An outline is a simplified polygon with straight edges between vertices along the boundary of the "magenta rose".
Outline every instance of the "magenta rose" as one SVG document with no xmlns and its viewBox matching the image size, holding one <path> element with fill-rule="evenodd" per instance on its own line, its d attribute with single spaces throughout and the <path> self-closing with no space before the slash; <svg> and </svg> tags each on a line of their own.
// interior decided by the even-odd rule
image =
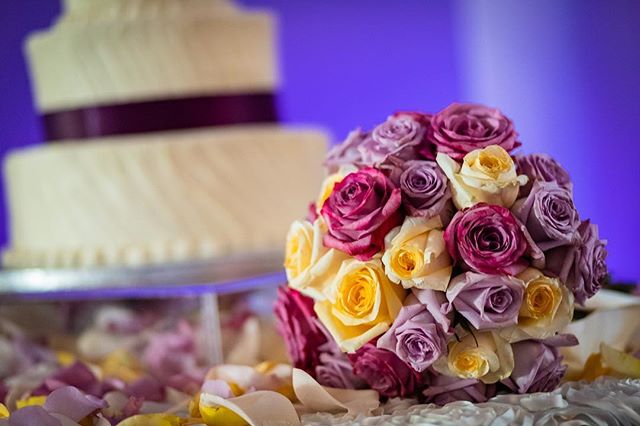
<svg viewBox="0 0 640 426">
<path fill-rule="evenodd" d="M 476 379 L 461 379 L 440 374 L 433 371 L 429 373 L 428 384 L 423 393 L 426 398 L 426 402 L 436 404 L 441 406 L 456 401 L 469 401 L 475 403 L 480 403 L 485 402 L 496 395 L 497 387 L 495 384 L 485 384 Z"/>
<path fill-rule="evenodd" d="M 321 213 L 328 226 L 328 232 L 324 237 L 325 246 L 338 249 L 361 260 L 369 260 L 384 247 L 384 237 L 390 230 L 401 223 L 403 217 L 400 213 L 401 199 L 401 193 L 383 173 L 373 168 L 366 168 L 347 175 L 340 183 L 336 184 L 331 194 L 322 207 Z"/>
<path fill-rule="evenodd" d="M 583 306 L 587 299 L 595 295 L 601 288 L 607 276 L 607 268 L 606 261 L 607 253 L 605 246 L 607 241 L 599 239 L 598 228 L 588 220 L 582 222 L 578 228 L 578 240 L 574 245 L 558 247 L 545 253 L 546 257 L 546 272 L 550 275 L 557 276 L 573 293 L 577 302 Z"/>
<path fill-rule="evenodd" d="M 512 344 L 512 348 L 514 357 L 514 368 L 510 377 L 502 381 L 512 392 L 521 393 L 549 392 L 556 388 L 565 374 L 567 367 L 561 364 L 562 358 L 557 348 L 535 340 L 526 340 Z"/>
<path fill-rule="evenodd" d="M 274 309 L 277 330 L 284 338 L 288 353 L 294 367 L 302 369 L 314 375 L 315 367 L 320 364 L 319 358 L 320 354 L 319 347 L 327 342 L 326 332 L 322 329 L 313 309 L 313 300 L 288 287 L 279 287 L 277 298 Z"/>
<path fill-rule="evenodd" d="M 506 275 L 491 275 L 471 272 L 467 272 L 454 278 L 451 282 L 446 292 L 446 296 L 457 312 L 465 318 L 478 330 L 500 328 L 517 324 L 518 316 L 525 290 L 524 283 L 519 279 Z"/>
<path fill-rule="evenodd" d="M 536 181 L 527 196 L 517 201 L 512 208 L 513 213 L 526 227 L 533 240 L 541 250 L 546 251 L 564 245 L 573 244 L 578 237 L 578 228 L 580 221 L 578 213 L 574 205 L 571 192 L 554 182 Z"/>
<path fill-rule="evenodd" d="M 410 296 L 387 332 L 380 337 L 377 342 L 377 347 L 394 352 L 399 358 L 411 366 L 415 371 L 420 372 L 424 371 L 447 351 L 447 333 L 431 314 L 425 306 L 421 304 L 415 296 Z"/>
<path fill-rule="evenodd" d="M 543 258 L 542 253 L 533 242 L 526 229 L 513 215 L 507 208 L 481 203 L 464 210 L 457 212 L 445 230 L 444 237 L 449 253 L 455 262 L 460 262 L 464 269 L 491 274 L 516 275 L 524 270 L 529 265 L 523 256 L 528 252 L 537 265 Z"/>
<path fill-rule="evenodd" d="M 546 154 L 531 154 L 529 155 L 520 155 L 513 157 L 515 162 L 518 174 L 523 174 L 528 176 L 529 180 L 525 186 L 520 187 L 519 197 L 527 196 L 535 182 L 555 182 L 559 186 L 572 192 L 572 182 L 566 170 L 555 160 L 550 156 Z"/>
<path fill-rule="evenodd" d="M 350 132 L 345 140 L 340 144 L 333 147 L 328 153 L 324 163 L 325 166 L 330 173 L 335 173 L 343 166 L 351 165 L 360 166 L 362 165 L 362 156 L 359 148 L 362 143 L 370 137 L 370 132 L 364 132 L 360 129 L 355 130 Z"/>
<path fill-rule="evenodd" d="M 517 138 L 517 134 L 510 119 L 503 115 L 499 110 L 476 104 L 464 104 L 454 103 L 432 117 L 428 139 L 435 147 L 436 151 L 446 154 L 452 158 L 459 161 L 468 153 L 474 150 L 484 148 L 491 145 L 497 145 L 509 152 L 521 145 Z M 421 154 L 426 155 L 429 153 L 422 150 Z"/>
<path fill-rule="evenodd" d="M 406 397 L 411 396 L 418 391 L 422 384 L 422 379 L 420 374 L 415 371 L 405 363 L 392 352 L 387 350 L 378 348 L 374 345 L 369 343 L 362 347 L 355 353 L 348 356 L 353 366 L 354 373 L 366 381 L 370 387 L 386 397 Z"/>
</svg>

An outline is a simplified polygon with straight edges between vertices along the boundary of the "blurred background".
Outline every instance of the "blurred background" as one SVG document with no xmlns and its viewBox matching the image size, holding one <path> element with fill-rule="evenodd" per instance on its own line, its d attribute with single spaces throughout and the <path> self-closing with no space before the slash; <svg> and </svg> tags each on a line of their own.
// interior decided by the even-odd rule
<svg viewBox="0 0 640 426">
<path fill-rule="evenodd" d="M 638 281 L 640 277 L 640 164 L 640 142 L 638 138 L 640 118 L 640 2 L 635 0 L 518 0 L 457 0 L 452 2 L 425 0 L 375 1 L 365 0 L 241 0 L 247 7 L 268 8 L 278 14 L 282 88 L 280 92 L 280 111 L 284 122 L 317 124 L 329 130 L 337 143 L 355 126 L 371 127 L 394 111 L 412 109 L 435 112 L 454 101 L 476 101 L 498 107 L 514 120 L 526 152 L 547 152 L 559 160 L 568 170 L 574 180 L 576 203 L 581 215 L 599 224 L 601 236 L 608 239 L 609 267 L 615 281 Z M 42 140 L 39 122 L 32 103 L 22 44 L 29 31 L 48 27 L 61 10 L 57 0 L 0 1 L 0 156 L 12 148 L 38 143 Z M 0 193 L 0 245 L 7 241 L 7 228 L 4 195 Z"/>
</svg>

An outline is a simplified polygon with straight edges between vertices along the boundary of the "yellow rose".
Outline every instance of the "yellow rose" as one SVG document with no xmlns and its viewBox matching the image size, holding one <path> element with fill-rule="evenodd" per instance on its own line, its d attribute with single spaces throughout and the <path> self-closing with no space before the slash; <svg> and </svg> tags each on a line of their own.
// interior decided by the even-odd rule
<svg viewBox="0 0 640 426">
<path fill-rule="evenodd" d="M 570 322 L 573 316 L 574 298 L 570 290 L 556 278 L 548 277 L 538 270 L 533 268 L 528 268 L 517 277 L 525 283 L 525 293 L 519 314 L 518 325 L 501 330 L 500 335 L 512 343 L 523 340 L 532 339 L 545 339 L 554 335 L 566 327 Z"/>
<path fill-rule="evenodd" d="M 401 226 L 391 230 L 385 238 L 385 251 L 382 258 L 387 276 L 394 283 L 401 284 L 405 288 L 415 287 L 421 289 L 446 290 L 452 273 L 451 259 L 446 249 L 442 230 L 436 229 L 443 227 L 440 218 L 436 217 L 428 220 L 423 218 L 407 217 Z"/>
<path fill-rule="evenodd" d="M 438 164 L 444 172 L 449 180 L 454 203 L 458 209 L 470 207 L 478 203 L 483 202 L 510 208 L 516 200 L 520 186 L 525 185 L 529 179 L 524 175 L 518 176 L 516 170 L 514 162 L 510 156 L 501 146 L 492 145 L 485 148 L 473 151 L 465 155 L 462 166 L 446 154 L 438 153 L 436 160 Z"/>
<path fill-rule="evenodd" d="M 320 217 L 312 224 L 307 221 L 296 221 L 292 223 L 286 239 L 285 260 L 284 264 L 288 280 L 289 286 L 316 300 L 324 300 L 323 289 L 331 282 L 343 261 L 349 256 L 339 250 L 326 248 L 323 243 L 323 236 L 328 231 L 323 219 Z"/>
<path fill-rule="evenodd" d="M 334 338 L 341 349 L 346 352 L 354 352 L 373 338 L 383 334 L 397 316 L 407 292 L 401 287 L 389 281 L 384 272 L 382 264 L 379 259 L 374 259 L 364 262 L 354 259 L 347 259 L 342 265 L 327 293 L 327 300 L 315 304 L 314 308 L 320 320 L 327 328 Z"/>
<path fill-rule="evenodd" d="M 454 340 L 449 345 L 448 356 L 440 359 L 434 363 L 434 367 L 438 372 L 450 376 L 476 379 L 488 384 L 497 382 L 509 376 L 514 368 L 514 359 L 511 345 L 494 332 L 488 331 L 480 332 L 473 329 L 473 334 L 468 333 L 458 341 Z"/>
</svg>

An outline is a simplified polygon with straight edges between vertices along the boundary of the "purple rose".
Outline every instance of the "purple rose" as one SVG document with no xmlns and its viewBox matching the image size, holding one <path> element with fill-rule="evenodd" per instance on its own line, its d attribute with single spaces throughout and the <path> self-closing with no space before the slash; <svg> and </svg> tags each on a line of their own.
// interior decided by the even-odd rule
<svg viewBox="0 0 640 426">
<path fill-rule="evenodd" d="M 276 319 L 276 326 L 279 332 L 284 338 L 288 353 L 294 367 L 302 369 L 313 375 L 316 366 L 320 363 L 318 347 L 326 343 L 327 339 L 325 331 L 319 325 L 313 307 L 313 300 L 288 287 L 279 287 L 276 303 L 274 308 Z"/>
<path fill-rule="evenodd" d="M 366 382 L 361 378 L 355 375 L 351 364 L 346 354 L 342 353 L 337 353 L 323 352 L 319 357 L 320 365 L 316 366 L 315 372 L 315 376 L 317 380 L 321 385 L 335 388 L 352 389 L 362 389 L 367 387 Z"/>
<path fill-rule="evenodd" d="M 361 260 L 369 260 L 384 247 L 384 238 L 390 230 L 401 223 L 402 217 L 400 213 L 401 197 L 400 189 L 394 187 L 391 181 L 381 172 L 372 168 L 366 168 L 349 174 L 340 182 L 336 184 L 331 194 L 322 207 L 321 214 L 328 225 L 328 232 L 324 237 L 324 245 L 333 248 L 343 251 Z"/>
<path fill-rule="evenodd" d="M 454 314 L 446 297 L 446 292 L 429 289 L 418 289 L 414 287 L 412 290 L 413 296 L 415 296 L 419 303 L 421 303 L 434 318 L 435 322 L 439 324 L 442 330 L 448 335 L 453 334 L 453 329 L 451 325 L 454 318 Z"/>
<path fill-rule="evenodd" d="M 520 146 L 511 120 L 502 114 L 499 110 L 476 104 L 462 104 L 454 103 L 432 117 L 428 138 L 437 151 L 448 155 L 455 160 L 462 160 L 465 155 L 473 150 L 485 148 L 491 145 L 499 145 L 508 152 Z M 420 151 L 425 155 L 424 151 Z"/>
<path fill-rule="evenodd" d="M 607 276 L 606 251 L 606 240 L 599 240 L 598 227 L 588 220 L 582 222 L 578 228 L 578 240 L 575 244 L 556 248 L 546 253 L 546 272 L 551 275 L 556 276 L 571 289 L 578 303 L 584 305 L 585 301 L 599 291 Z"/>
<path fill-rule="evenodd" d="M 421 304 L 415 296 L 410 296 L 387 332 L 380 337 L 377 342 L 377 347 L 394 352 L 399 358 L 411 366 L 415 371 L 420 372 L 424 371 L 447 351 L 447 337 L 445 331 L 429 312 L 425 306 Z"/>
<path fill-rule="evenodd" d="M 423 392 L 427 402 L 436 404 L 441 406 L 456 401 L 469 401 L 475 403 L 481 403 L 486 401 L 496 395 L 497 387 L 495 384 L 485 384 L 476 379 L 461 379 L 440 374 L 432 371 L 429 375 L 428 385 Z"/>
<path fill-rule="evenodd" d="M 547 182 L 555 182 L 561 187 L 566 189 L 571 192 L 572 188 L 571 180 L 565 169 L 555 160 L 547 154 L 532 154 L 528 155 L 520 155 L 513 157 L 518 173 L 528 176 L 529 180 L 525 186 L 520 187 L 519 196 L 522 197 L 528 195 L 534 183 L 538 181 Z"/>
<path fill-rule="evenodd" d="M 370 387 L 386 397 L 406 397 L 411 396 L 418 391 L 422 383 L 421 375 L 412 369 L 392 352 L 384 349 L 380 349 L 372 344 L 367 344 L 362 347 L 354 354 L 350 354 L 349 358 L 353 366 L 354 373 L 366 381 Z"/>
<path fill-rule="evenodd" d="M 449 253 L 454 261 L 461 262 L 465 269 L 491 274 L 517 275 L 527 267 L 528 263 L 523 257 L 527 249 L 536 262 L 544 256 L 530 239 L 528 233 L 508 209 L 500 206 L 481 203 L 464 210 L 457 212 L 445 230 L 444 237 Z"/>
<path fill-rule="evenodd" d="M 397 181 L 402 193 L 402 199 L 403 205 L 409 216 L 429 218 L 439 215 L 446 221 L 451 218 L 454 210 L 451 200 L 451 194 L 446 176 L 434 161 L 428 161 L 412 160 L 405 163 L 393 172 L 392 179 L 397 175 Z"/>
<path fill-rule="evenodd" d="M 368 166 L 383 167 L 381 168 L 396 166 L 400 165 L 406 161 L 418 158 L 417 149 L 423 142 L 426 131 L 426 127 L 408 115 L 391 116 L 383 123 L 377 126 L 371 133 L 370 137 L 366 138 L 358 147 L 361 155 L 362 164 Z"/>
<path fill-rule="evenodd" d="M 570 191 L 559 186 L 554 182 L 536 181 L 526 198 L 518 200 L 512 209 L 514 214 L 527 228 L 533 240 L 541 250 L 546 251 L 560 246 L 574 243 L 578 236 L 577 231 L 580 224 L 578 213 L 574 205 L 572 195 Z"/>
<path fill-rule="evenodd" d="M 478 330 L 500 328 L 517 324 L 518 315 L 524 295 L 524 283 L 519 279 L 506 275 L 491 275 L 471 272 L 467 272 L 454 278 L 451 282 L 446 292 L 446 296 L 457 312 L 465 318 Z"/>
<path fill-rule="evenodd" d="M 366 139 L 370 137 L 370 133 L 364 132 L 360 129 L 356 129 L 348 134 L 348 135 L 344 142 L 332 148 L 327 155 L 324 164 L 330 173 L 335 173 L 343 166 L 350 165 L 354 165 L 358 166 L 362 164 L 362 156 L 359 147 Z"/>
<path fill-rule="evenodd" d="M 567 367 L 561 364 L 562 359 L 557 348 L 545 344 L 539 341 L 531 340 L 527 340 L 512 344 L 512 348 L 514 357 L 514 368 L 510 377 L 502 381 L 512 392 L 521 393 L 549 392 L 556 388 L 565 374 Z"/>
</svg>

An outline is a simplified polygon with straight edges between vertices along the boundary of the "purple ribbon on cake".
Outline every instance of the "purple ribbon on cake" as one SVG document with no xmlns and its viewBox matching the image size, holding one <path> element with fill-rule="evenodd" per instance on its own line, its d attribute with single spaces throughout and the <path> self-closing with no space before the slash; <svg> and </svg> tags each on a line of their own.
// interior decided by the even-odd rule
<svg viewBox="0 0 640 426">
<path fill-rule="evenodd" d="M 84 139 L 108 136 L 216 126 L 253 123 L 269 123 L 278 121 L 275 96 L 271 93 L 220 95 L 145 101 L 131 103 L 84 107 L 73 109 L 49 112 L 42 116 L 45 138 L 49 141 L 69 139 Z"/>
</svg>

